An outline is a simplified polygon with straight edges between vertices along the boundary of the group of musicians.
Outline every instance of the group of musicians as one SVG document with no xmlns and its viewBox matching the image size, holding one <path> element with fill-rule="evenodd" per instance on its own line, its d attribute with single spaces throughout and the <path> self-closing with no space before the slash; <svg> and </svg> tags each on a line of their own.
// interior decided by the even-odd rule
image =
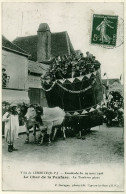
<svg viewBox="0 0 126 194">
<path fill-rule="evenodd" d="M 95 56 L 94 56 L 88 52 L 86 52 L 86 57 L 84 57 L 83 53 L 81 53 L 78 58 L 75 54 L 67 56 L 60 57 L 62 56 L 57 56 L 52 64 L 49 69 L 46 75 L 45 74 L 45 79 L 47 76 L 49 80 L 53 82 L 54 81 L 57 79 L 65 79 L 69 78 L 82 76 L 93 72 L 99 69 L 101 64 L 95 59 Z"/>
</svg>

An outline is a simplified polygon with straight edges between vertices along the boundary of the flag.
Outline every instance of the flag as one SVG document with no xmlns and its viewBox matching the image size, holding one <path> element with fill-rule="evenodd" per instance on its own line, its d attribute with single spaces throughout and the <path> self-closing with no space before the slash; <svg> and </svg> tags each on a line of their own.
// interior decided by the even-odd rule
<svg viewBox="0 0 126 194">
<path fill-rule="evenodd" d="M 72 115 L 68 112 L 66 112 L 66 116 L 70 116 Z"/>
<path fill-rule="evenodd" d="M 84 114 L 88 113 L 86 110 L 82 110 L 84 111 L 80 114 Z"/>
<path fill-rule="evenodd" d="M 92 73 L 94 74 L 93 75 L 97 76 L 96 75 L 96 71 Z"/>
<path fill-rule="evenodd" d="M 62 83 L 62 85 L 65 81 L 65 79 L 59 79 L 58 81 Z"/>
<path fill-rule="evenodd" d="M 81 82 L 83 78 L 83 76 L 78 77 L 76 78 L 79 79 Z"/>
<path fill-rule="evenodd" d="M 75 79 L 76 78 L 74 78 L 70 78 L 68 79 L 72 84 Z"/>
<path fill-rule="evenodd" d="M 99 109 L 100 107 L 100 105 L 97 105 L 96 109 Z"/>
<path fill-rule="evenodd" d="M 91 108 L 89 112 L 92 112 L 96 109 L 93 108 Z"/>
<path fill-rule="evenodd" d="M 74 112 L 73 116 L 74 115 L 75 116 L 80 114 L 78 112 Z"/>
</svg>

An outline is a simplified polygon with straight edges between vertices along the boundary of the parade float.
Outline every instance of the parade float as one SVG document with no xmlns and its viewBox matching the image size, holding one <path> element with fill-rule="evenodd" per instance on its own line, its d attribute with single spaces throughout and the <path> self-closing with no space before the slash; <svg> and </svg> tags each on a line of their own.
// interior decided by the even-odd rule
<svg viewBox="0 0 126 194">
<path fill-rule="evenodd" d="M 102 124 L 102 119 L 100 110 L 101 104 L 103 97 L 101 74 L 100 65 L 99 68 L 95 69 L 95 71 L 89 73 L 82 76 L 69 78 L 64 79 L 57 79 L 51 83 L 49 79 L 48 78 L 43 76 L 41 82 L 42 88 L 45 93 L 45 94 L 48 104 L 49 107 L 57 107 L 57 106 L 61 108 L 65 111 L 67 117 L 71 118 L 71 117 L 79 120 L 80 119 L 84 121 L 84 127 L 85 129 L 89 129 L 91 128 Z"/>
</svg>

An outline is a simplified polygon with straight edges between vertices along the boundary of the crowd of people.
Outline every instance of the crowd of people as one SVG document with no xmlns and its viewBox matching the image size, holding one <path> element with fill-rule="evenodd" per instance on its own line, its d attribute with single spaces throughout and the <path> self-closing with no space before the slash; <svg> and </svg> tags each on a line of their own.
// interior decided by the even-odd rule
<svg viewBox="0 0 126 194">
<path fill-rule="evenodd" d="M 3 116 L 2 123 L 2 130 L 4 133 L 6 140 L 8 144 L 8 151 L 10 152 L 18 150 L 16 148 L 15 150 L 14 143 L 16 138 L 18 138 L 19 127 L 20 125 L 24 125 L 24 116 L 22 115 L 25 115 L 27 111 L 26 111 L 28 107 L 34 107 L 36 111 L 40 106 L 37 104 L 34 105 L 22 103 L 23 104 L 10 104 L 7 102 L 3 102 L 2 105 L 2 112 Z M 123 97 L 117 92 L 110 92 L 107 96 L 107 102 L 102 105 L 101 109 L 104 116 L 104 118 L 108 126 L 112 126 L 112 122 L 114 121 L 118 122 L 119 125 L 123 126 L 124 118 L 124 110 L 123 112 L 124 107 Z M 84 122 L 83 125 L 85 125 L 85 121 L 82 122 Z M 74 120 L 76 119 L 74 118 L 73 118 Z"/>
<path fill-rule="evenodd" d="M 124 109 L 124 104 L 123 97 L 117 92 L 110 92 L 107 97 L 107 102 L 102 105 L 102 110 L 104 114 L 105 119 L 107 123 L 107 125 L 111 126 L 113 122 L 117 122 L 119 126 L 120 125 L 123 125 Z"/>
<path fill-rule="evenodd" d="M 108 98 L 107 107 L 110 108 L 111 108 L 115 111 L 118 109 L 123 108 L 123 96 L 122 98 L 119 94 L 118 96 L 118 92 L 115 96 L 113 92 L 110 92 Z"/>
<path fill-rule="evenodd" d="M 94 56 L 88 52 L 86 52 L 86 58 L 81 52 L 79 56 L 75 55 L 75 54 L 67 56 L 66 55 L 61 57 L 62 56 L 59 56 L 55 57 L 55 58 L 47 73 L 43 76 L 45 77 L 42 76 L 42 78 L 48 79 L 52 82 L 58 79 L 64 79 L 77 77 L 85 75 L 93 72 L 99 69 L 101 64 L 96 60 L 95 56 Z"/>
</svg>

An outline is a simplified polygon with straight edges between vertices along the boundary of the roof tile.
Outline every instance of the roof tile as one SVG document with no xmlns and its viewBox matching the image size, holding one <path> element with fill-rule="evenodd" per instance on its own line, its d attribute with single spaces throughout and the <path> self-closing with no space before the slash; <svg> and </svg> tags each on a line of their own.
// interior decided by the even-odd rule
<svg viewBox="0 0 126 194">
<path fill-rule="evenodd" d="M 19 52 L 25 55 L 28 55 L 28 53 L 13 43 L 9 41 L 6 37 L 2 35 L 2 46 L 12 50 L 16 52 Z"/>
<path fill-rule="evenodd" d="M 60 32 L 56 33 L 52 33 L 51 36 L 51 54 L 52 56 L 65 55 L 65 54 L 67 55 L 71 53 L 74 53 L 74 50 L 72 44 L 68 35 L 67 32 Z M 12 42 L 23 49 L 27 52 L 31 54 L 31 57 L 28 58 L 33 61 L 37 61 L 37 43 L 38 39 L 37 35 L 32 35 L 34 36 L 18 37 Z"/>
</svg>

